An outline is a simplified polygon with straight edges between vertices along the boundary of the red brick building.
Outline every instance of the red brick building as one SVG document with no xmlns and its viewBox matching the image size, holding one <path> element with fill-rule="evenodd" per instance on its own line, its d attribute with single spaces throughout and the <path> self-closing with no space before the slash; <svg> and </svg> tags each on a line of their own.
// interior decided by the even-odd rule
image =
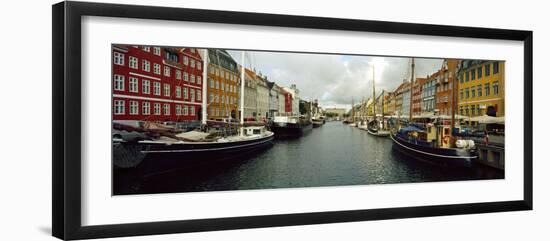
<svg viewBox="0 0 550 241">
<path fill-rule="evenodd" d="M 457 79 L 457 71 L 459 66 L 459 60 L 453 59 L 446 59 L 441 70 L 441 77 L 436 85 L 437 85 L 436 98 L 436 107 L 442 115 L 451 115 L 452 109 L 451 111 L 452 105 L 456 105 L 458 103 L 452 103 L 453 84 Z"/>
<path fill-rule="evenodd" d="M 293 99 L 292 94 L 286 91 L 284 92 L 285 100 L 285 113 L 292 113 Z"/>
<path fill-rule="evenodd" d="M 189 48 L 169 48 L 150 46 L 112 45 L 112 52 L 113 57 L 112 66 L 112 90 L 113 120 L 173 121 L 178 122 L 200 120 L 202 97 L 202 59 L 197 49 Z"/>
</svg>

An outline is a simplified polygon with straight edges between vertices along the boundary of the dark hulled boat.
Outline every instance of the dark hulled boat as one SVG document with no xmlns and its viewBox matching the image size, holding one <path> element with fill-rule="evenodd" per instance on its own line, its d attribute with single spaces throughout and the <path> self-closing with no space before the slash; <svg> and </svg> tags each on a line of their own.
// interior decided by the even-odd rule
<svg viewBox="0 0 550 241">
<path fill-rule="evenodd" d="M 114 140 L 113 146 L 114 150 L 113 163 L 116 168 L 133 168 L 138 169 L 141 174 L 150 174 L 173 170 L 194 165 L 201 165 L 211 163 L 215 161 L 229 161 L 256 151 L 270 147 L 274 138 L 274 134 L 269 131 L 265 131 L 265 127 L 246 127 L 244 130 L 246 134 L 241 136 L 234 136 L 224 137 L 211 141 L 173 141 L 161 140 L 143 140 L 136 142 L 129 142 L 122 140 Z"/>
<path fill-rule="evenodd" d="M 435 143 L 426 141 L 418 138 L 411 133 L 418 133 L 424 131 L 413 126 L 408 127 L 402 128 L 397 132 L 390 135 L 393 142 L 393 148 L 401 153 L 418 160 L 430 163 L 438 166 L 457 167 L 471 167 L 472 163 L 477 157 L 477 150 L 471 146 L 466 145 L 464 148 L 453 148 L 437 147 Z"/>
<path fill-rule="evenodd" d="M 308 120 L 301 118 L 293 116 L 276 116 L 270 128 L 273 133 L 274 133 L 276 138 L 281 138 L 279 139 L 288 138 L 292 138 L 299 137 L 303 135 L 312 129 L 312 123 Z"/>
</svg>

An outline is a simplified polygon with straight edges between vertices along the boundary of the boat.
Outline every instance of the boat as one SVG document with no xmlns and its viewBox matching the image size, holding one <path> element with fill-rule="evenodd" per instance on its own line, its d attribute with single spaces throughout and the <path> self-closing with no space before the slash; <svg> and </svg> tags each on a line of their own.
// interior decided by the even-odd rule
<svg viewBox="0 0 550 241">
<path fill-rule="evenodd" d="M 271 131 L 274 132 L 276 138 L 282 139 L 285 138 L 290 138 L 299 137 L 303 135 L 312 129 L 312 122 L 302 117 L 297 116 L 293 115 L 279 115 L 274 118 L 273 122 L 270 127 Z"/>
<path fill-rule="evenodd" d="M 368 122 L 366 127 L 365 129 L 367 130 L 368 134 L 379 137 L 387 137 L 390 135 L 390 131 L 385 127 L 388 126 L 384 124 L 384 90 L 378 98 L 382 99 L 382 111 L 381 117 L 382 121 L 377 120 L 376 107 L 377 99 L 375 93 L 376 95 L 375 88 L 375 78 L 374 65 L 373 67 L 373 101 L 372 103 L 373 107 L 373 117 L 372 121 Z"/>
<path fill-rule="evenodd" d="M 239 122 L 230 118 L 227 120 L 207 121 L 206 104 L 206 98 L 202 98 L 202 126 L 195 130 L 182 132 L 174 131 L 173 127 L 157 123 L 144 121 L 132 127 L 124 123 L 113 123 L 113 129 L 128 132 L 140 132 L 142 135 L 134 135 L 132 140 L 118 136 L 113 136 L 113 164 L 115 168 L 137 168 L 142 173 L 154 173 L 176 169 L 193 164 L 207 164 L 215 161 L 232 160 L 236 158 L 264 148 L 271 147 L 275 134 L 262 125 L 245 124 L 242 114 Z M 207 79 L 208 57 L 204 58 L 203 78 Z M 244 89 L 240 90 L 240 112 L 243 113 L 243 97 Z M 244 81 L 244 52 L 242 52 L 241 67 L 242 65 L 241 78 Z M 206 48 L 203 56 L 209 56 Z M 203 81 L 203 87 L 205 90 L 207 81 Z M 245 88 L 243 83 L 240 88 Z"/>
<path fill-rule="evenodd" d="M 315 128 L 322 126 L 324 123 L 325 122 L 321 119 L 319 119 L 313 118 L 312 121 L 312 127 Z"/>
<path fill-rule="evenodd" d="M 432 123 L 428 123 L 424 125 L 415 125 L 412 121 L 412 105 L 410 105 L 409 120 L 408 126 L 401 128 L 390 134 L 393 144 L 393 149 L 414 159 L 426 162 L 437 166 L 454 167 L 471 167 L 473 162 L 478 158 L 478 152 L 474 141 L 453 136 L 452 129 L 455 128 L 454 117 L 454 106 L 452 109 L 451 121 L 445 119 L 436 117 Z M 411 84 L 414 79 L 414 57 L 411 62 Z M 454 100 L 455 94 L 454 91 L 452 100 Z M 412 94 L 411 96 L 411 104 L 412 102 Z"/>
</svg>

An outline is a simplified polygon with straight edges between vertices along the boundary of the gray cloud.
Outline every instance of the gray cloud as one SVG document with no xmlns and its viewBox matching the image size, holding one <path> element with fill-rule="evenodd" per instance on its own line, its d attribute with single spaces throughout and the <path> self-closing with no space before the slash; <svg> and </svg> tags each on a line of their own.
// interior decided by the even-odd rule
<svg viewBox="0 0 550 241">
<path fill-rule="evenodd" d="M 318 99 L 321 105 L 325 107 L 342 107 L 349 106 L 353 97 L 356 103 L 362 99 L 366 99 L 372 96 L 372 63 L 375 63 L 376 90 L 378 95 L 382 89 L 386 91 L 393 91 L 405 79 L 410 80 L 410 58 L 392 57 L 358 56 L 315 54 L 266 52 L 247 51 L 245 61 L 245 66 L 266 75 L 270 81 L 274 81 L 281 86 L 288 86 L 295 83 L 300 91 L 301 98 L 307 100 Z M 441 67 L 443 59 L 429 59 L 415 58 L 415 77 L 422 77 L 432 73 Z M 240 51 L 229 51 L 236 61 L 240 63 Z"/>
</svg>

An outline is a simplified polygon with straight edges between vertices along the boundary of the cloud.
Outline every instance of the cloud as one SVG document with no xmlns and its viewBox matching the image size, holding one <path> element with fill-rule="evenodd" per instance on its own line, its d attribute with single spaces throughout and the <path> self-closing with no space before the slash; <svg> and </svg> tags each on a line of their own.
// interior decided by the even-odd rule
<svg viewBox="0 0 550 241">
<path fill-rule="evenodd" d="M 376 94 L 380 94 L 381 90 L 392 91 L 405 79 L 410 80 L 410 58 L 394 57 L 360 56 L 317 54 L 270 52 L 255 51 L 246 51 L 245 66 L 267 76 L 269 81 L 273 81 L 282 86 L 288 86 L 295 83 L 300 91 L 300 98 L 307 100 L 318 99 L 322 107 L 340 107 L 349 106 L 353 97 L 356 102 L 372 97 L 372 65 L 375 64 Z M 415 77 L 422 77 L 433 73 L 441 67 L 443 59 L 424 59 L 416 58 L 415 63 Z M 240 62 L 240 51 L 229 51 L 236 61 Z"/>
</svg>

